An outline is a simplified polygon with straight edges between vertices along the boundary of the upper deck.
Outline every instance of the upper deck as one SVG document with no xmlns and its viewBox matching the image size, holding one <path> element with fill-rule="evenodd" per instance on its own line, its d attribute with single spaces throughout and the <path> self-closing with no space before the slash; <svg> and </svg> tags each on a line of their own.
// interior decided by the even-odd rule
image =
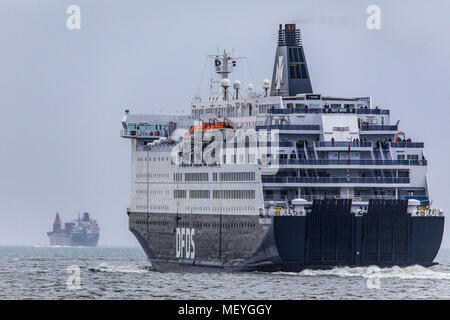
<svg viewBox="0 0 450 320">
<path fill-rule="evenodd" d="M 172 174 L 194 173 L 207 176 L 225 172 L 238 172 L 242 170 L 255 170 L 261 177 L 256 181 L 261 184 L 265 202 L 271 200 L 287 202 L 296 198 L 303 198 L 309 201 L 315 198 L 352 198 L 366 201 L 370 199 L 396 199 L 412 197 L 428 202 L 428 186 L 426 174 L 428 162 L 423 151 L 424 142 L 411 142 L 400 129 L 397 119 L 392 122 L 390 110 L 373 104 L 371 97 L 347 97 L 329 96 L 313 92 L 303 51 L 300 43 L 282 40 L 278 44 L 272 81 L 264 80 L 261 87 L 262 91 L 253 90 L 253 85 L 248 84 L 248 91 L 243 90 L 239 81 L 235 80 L 232 85 L 229 76 L 236 61 L 227 54 L 212 56 L 219 79 L 215 84 L 221 86 L 206 101 L 197 96 L 191 104 L 190 114 L 181 116 L 159 115 L 134 115 L 127 112 L 122 121 L 123 129 L 120 136 L 132 139 L 133 164 L 136 172 L 136 185 L 149 184 L 147 177 L 159 176 L 163 170 L 166 181 L 156 181 L 168 183 Z M 220 150 L 206 161 L 203 153 L 210 144 L 210 140 L 196 144 L 194 132 L 200 132 L 203 140 L 210 128 L 217 128 L 216 123 L 227 123 L 235 134 L 230 137 L 224 135 L 221 141 L 214 139 Z M 140 209 L 148 207 L 150 203 L 139 203 Z M 158 167 L 159 159 L 165 159 L 163 164 Z M 230 190 L 237 186 L 229 186 Z"/>
</svg>

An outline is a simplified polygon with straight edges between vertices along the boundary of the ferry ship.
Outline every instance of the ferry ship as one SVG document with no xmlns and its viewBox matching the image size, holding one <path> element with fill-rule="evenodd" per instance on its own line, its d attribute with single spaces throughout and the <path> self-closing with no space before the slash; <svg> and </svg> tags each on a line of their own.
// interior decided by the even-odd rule
<svg viewBox="0 0 450 320">
<path fill-rule="evenodd" d="M 122 122 L 121 137 L 131 140 L 131 203 L 127 210 L 130 231 L 135 235 L 156 271 L 228 271 L 298 271 L 308 268 L 331 268 L 337 266 L 385 266 L 432 265 L 440 247 L 444 228 L 444 212 L 432 208 L 423 142 L 413 142 L 391 119 L 390 110 L 373 105 L 371 97 L 336 97 L 313 92 L 300 30 L 293 23 L 279 27 L 272 81 L 264 80 L 260 93 L 250 83 L 245 93 L 239 80 L 230 80 L 239 59 L 227 53 L 209 56 L 216 78 L 211 85 L 220 88 L 206 100 L 194 98 L 189 115 L 138 115 L 126 110 Z"/>
</svg>

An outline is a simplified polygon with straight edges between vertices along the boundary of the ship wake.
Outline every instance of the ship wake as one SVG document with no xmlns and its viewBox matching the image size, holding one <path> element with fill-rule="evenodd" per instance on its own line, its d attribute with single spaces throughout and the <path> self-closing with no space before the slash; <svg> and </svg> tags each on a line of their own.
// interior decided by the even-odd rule
<svg viewBox="0 0 450 320">
<path fill-rule="evenodd" d="M 338 267 L 328 270 L 316 270 L 306 269 L 299 273 L 287 272 L 278 272 L 275 274 L 280 274 L 302 276 L 308 276 L 312 277 L 317 276 L 351 277 L 358 277 L 371 278 L 375 277 L 382 278 L 416 279 L 450 280 L 450 272 L 437 271 L 418 265 L 413 265 L 415 266 L 401 267 L 396 266 L 388 268 L 380 268 L 375 266 L 363 267 Z"/>
<path fill-rule="evenodd" d="M 145 273 L 149 271 L 147 267 L 138 266 L 130 265 L 118 265 L 120 266 L 111 265 L 107 263 L 102 263 L 97 266 L 92 268 L 89 268 L 89 271 L 93 272 L 97 272 L 118 273 Z"/>
</svg>

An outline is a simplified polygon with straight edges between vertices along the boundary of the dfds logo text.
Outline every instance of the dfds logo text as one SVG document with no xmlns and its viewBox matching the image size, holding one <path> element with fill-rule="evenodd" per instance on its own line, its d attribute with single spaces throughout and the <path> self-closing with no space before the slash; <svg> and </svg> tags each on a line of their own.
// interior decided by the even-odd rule
<svg viewBox="0 0 450 320">
<path fill-rule="evenodd" d="M 194 240 L 195 230 L 194 228 L 190 229 L 191 228 L 176 228 L 176 258 L 195 259 L 195 244 Z"/>
</svg>

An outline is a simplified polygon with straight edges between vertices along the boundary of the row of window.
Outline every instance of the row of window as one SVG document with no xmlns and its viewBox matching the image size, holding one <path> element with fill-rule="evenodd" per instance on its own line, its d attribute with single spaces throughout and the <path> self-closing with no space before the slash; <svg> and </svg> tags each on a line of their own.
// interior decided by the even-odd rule
<svg viewBox="0 0 450 320">
<path fill-rule="evenodd" d="M 228 181 L 226 182 L 233 181 L 255 181 L 255 172 L 221 172 L 220 175 L 220 181 Z"/>
<path fill-rule="evenodd" d="M 215 108 L 197 109 L 192 109 L 192 114 L 194 118 L 197 118 L 204 114 L 214 114 L 217 116 L 222 117 L 227 116 L 231 117 L 238 116 L 251 116 L 255 114 L 254 109 L 251 104 L 240 103 L 238 101 L 235 108 L 234 106 L 222 107 L 220 106 Z M 194 104 L 193 108 L 197 107 Z"/>
<path fill-rule="evenodd" d="M 168 126 L 166 125 L 145 125 L 143 124 L 137 125 L 133 123 L 128 123 L 127 125 L 127 129 L 130 130 L 153 130 L 168 130 Z"/>
<path fill-rule="evenodd" d="M 136 178 L 169 178 L 169 174 L 157 173 L 141 174 L 137 173 L 136 176 Z"/>
<path fill-rule="evenodd" d="M 239 181 L 256 181 L 256 176 L 255 172 L 223 172 L 219 173 L 215 172 L 213 174 L 213 181 L 224 181 L 228 182 Z M 196 181 L 209 181 L 209 173 L 185 173 L 185 181 L 189 182 Z M 183 173 L 173 173 L 173 181 L 183 181 Z M 242 156 L 244 155 L 239 155 Z"/>
<path fill-rule="evenodd" d="M 189 198 L 194 199 L 209 199 L 210 197 L 210 190 L 189 190 Z"/>
<path fill-rule="evenodd" d="M 272 109 L 278 109 L 280 106 L 277 104 L 260 104 L 262 105 L 258 105 L 259 113 L 267 113 L 267 110 Z"/>
<path fill-rule="evenodd" d="M 220 223 L 216 223 L 196 222 L 190 222 L 192 223 L 186 222 L 180 222 L 178 225 L 181 227 L 211 227 L 216 228 L 220 227 Z M 222 228 L 228 229 L 229 228 L 253 228 L 257 225 L 256 224 L 252 222 L 245 222 L 241 223 L 222 223 Z"/>
<path fill-rule="evenodd" d="M 216 199 L 255 199 L 255 190 L 213 190 L 213 198 Z"/>
<path fill-rule="evenodd" d="M 213 190 L 213 198 L 216 199 L 255 199 L 255 190 Z M 189 190 L 189 198 L 194 199 L 210 199 L 210 190 Z M 186 199 L 186 190 L 174 190 L 174 199 Z"/>
<path fill-rule="evenodd" d="M 212 207 L 212 212 L 239 212 L 243 213 L 247 212 L 256 211 L 256 207 L 250 206 L 233 206 L 231 207 Z"/>
<path fill-rule="evenodd" d="M 203 227 L 207 228 L 211 227 L 216 228 L 220 227 L 219 223 L 194 222 L 188 223 L 190 222 L 180 222 L 177 226 L 184 227 L 190 227 L 199 228 Z M 222 223 L 222 228 L 224 229 L 243 228 L 255 228 L 256 224 L 252 222 L 245 222 L 241 223 Z M 148 223 L 149 225 L 158 226 L 166 226 L 172 224 L 172 222 L 164 221 L 149 221 Z M 135 223 L 139 225 L 145 225 L 147 221 L 143 220 L 136 220 Z"/>
<path fill-rule="evenodd" d="M 146 205 L 136 205 L 136 210 L 165 210 L 169 210 L 169 207 L 167 206 L 149 206 L 148 209 Z"/>
<path fill-rule="evenodd" d="M 168 194 L 169 194 L 169 192 L 168 190 L 162 191 L 164 190 L 148 190 L 148 191 L 145 189 L 136 189 L 136 194 L 140 194 L 159 195 L 163 195 L 163 193 Z"/>
<path fill-rule="evenodd" d="M 169 161 L 169 157 L 138 157 L 137 160 L 139 162 L 147 161 L 152 162 L 152 161 L 155 162 L 159 161 L 160 162 L 167 162 Z"/>
<path fill-rule="evenodd" d="M 208 108 L 196 110 L 192 111 L 194 117 L 198 117 L 204 114 L 211 114 L 222 115 L 237 116 L 242 115 L 240 116 L 252 115 L 252 107 L 248 106 L 244 111 L 242 108 L 239 111 L 239 103 L 237 103 L 236 108 L 232 107 L 224 108 Z M 280 107 L 279 104 L 262 104 L 257 106 L 257 109 L 260 114 L 267 113 L 267 110 L 272 109 L 276 109 Z M 303 78 L 302 70 L 306 78 L 306 70 L 303 64 L 300 68 L 297 64 L 296 70 L 292 71 L 294 76 L 298 76 L 298 78 Z M 248 126 L 251 126 L 252 122 L 247 123 L 240 123 L 243 124 L 248 124 Z"/>
<path fill-rule="evenodd" d="M 185 181 L 208 181 L 208 173 L 185 173 Z"/>
<path fill-rule="evenodd" d="M 174 222 L 162 221 L 149 221 L 149 225 L 167 226 L 168 225 L 173 223 Z"/>
<path fill-rule="evenodd" d="M 246 154 L 239 154 L 239 162 L 237 161 L 238 159 L 236 154 L 234 154 L 229 157 L 227 162 L 227 156 L 225 155 L 223 155 L 223 164 L 242 164 L 246 163 L 251 164 L 256 164 L 256 161 L 255 154 L 248 154 L 247 158 L 245 155 Z"/>
<path fill-rule="evenodd" d="M 225 206 L 221 207 L 217 207 L 213 206 L 214 207 L 206 206 L 185 206 L 184 210 L 187 212 L 204 212 L 213 213 L 215 212 L 220 213 L 227 212 L 242 213 L 242 214 L 250 212 L 254 212 L 257 210 L 256 207 L 252 206 L 233 206 L 229 207 Z"/>
<path fill-rule="evenodd" d="M 400 160 L 419 160 L 419 155 L 414 155 L 408 154 L 410 155 L 399 154 L 398 156 L 397 154 L 397 159 Z"/>
<path fill-rule="evenodd" d="M 174 194 L 174 199 L 177 199 L 186 198 L 186 190 L 173 190 Z"/>
</svg>

